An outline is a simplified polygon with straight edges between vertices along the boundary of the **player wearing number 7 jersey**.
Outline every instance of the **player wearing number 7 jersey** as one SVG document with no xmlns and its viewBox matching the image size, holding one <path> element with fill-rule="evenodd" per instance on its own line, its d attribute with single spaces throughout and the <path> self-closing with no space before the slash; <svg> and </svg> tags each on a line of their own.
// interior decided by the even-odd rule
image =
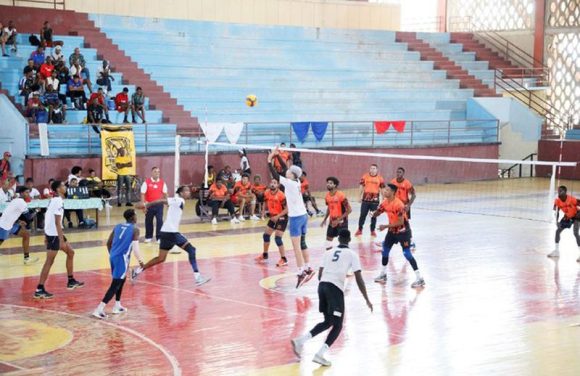
<svg viewBox="0 0 580 376">
<path fill-rule="evenodd" d="M 324 358 L 325 353 L 338 337 L 342 329 L 343 320 L 345 311 L 344 296 L 345 281 L 348 270 L 353 269 L 358 287 L 365 299 L 367 305 L 372 313 L 373 307 L 367 295 L 366 288 L 362 275 L 360 261 L 358 255 L 349 249 L 348 245 L 351 239 L 350 232 L 346 229 L 341 229 L 339 233 L 339 246 L 331 251 L 325 252 L 322 267 L 320 267 L 318 277 L 320 281 L 318 289 L 319 303 L 319 310 L 324 316 L 324 321 L 318 324 L 309 332 L 291 341 L 295 354 L 300 357 L 305 342 L 326 330 L 331 328 L 325 343 L 314 357 L 313 361 L 324 366 L 330 366 L 331 362 Z"/>
<path fill-rule="evenodd" d="M 113 297 L 116 297 L 115 305 L 112 311 L 113 315 L 128 311 L 121 304 L 120 300 L 128 269 L 130 259 L 132 250 L 134 252 L 141 265 L 143 265 L 142 258 L 139 252 L 139 230 L 136 226 L 137 218 L 135 211 L 131 209 L 124 211 L 124 216 L 126 223 L 116 225 L 110 235 L 107 242 L 107 247 L 109 254 L 112 276 L 112 282 L 102 301 L 92 314 L 95 318 L 103 319 L 107 318 L 104 308 Z"/>
</svg>

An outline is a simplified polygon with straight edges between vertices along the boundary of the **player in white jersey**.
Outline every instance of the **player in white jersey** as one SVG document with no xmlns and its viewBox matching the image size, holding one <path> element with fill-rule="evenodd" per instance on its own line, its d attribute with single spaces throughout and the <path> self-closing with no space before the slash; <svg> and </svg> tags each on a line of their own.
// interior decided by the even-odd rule
<svg viewBox="0 0 580 376">
<path fill-rule="evenodd" d="M 168 206 L 167 218 L 160 230 L 160 244 L 159 255 L 148 262 L 142 267 L 140 266 L 132 270 L 132 279 L 134 280 L 144 271 L 152 267 L 165 261 L 168 253 L 175 245 L 187 252 L 189 256 L 189 261 L 193 269 L 196 285 L 199 286 L 209 281 L 209 277 L 202 276 L 199 272 L 196 259 L 196 249 L 189 242 L 179 231 L 179 227 L 186 199 L 190 199 L 191 193 L 190 188 L 186 186 L 181 186 L 177 189 L 175 197 L 150 202 L 145 204 L 145 209 L 146 207 L 162 203 Z"/>
<path fill-rule="evenodd" d="M 342 329 L 343 319 L 345 310 L 344 297 L 345 282 L 349 268 L 354 271 L 357 285 L 372 313 L 373 307 L 367 295 L 366 288 L 362 275 L 360 261 L 358 255 L 350 249 L 348 245 L 351 239 L 350 230 L 342 229 L 339 233 L 339 246 L 329 251 L 325 252 L 322 265 L 319 270 L 318 277 L 320 281 L 318 289 L 319 303 L 319 310 L 324 316 L 324 321 L 318 324 L 309 332 L 291 341 L 295 354 L 300 358 L 305 342 L 326 330 L 331 328 L 325 343 L 315 355 L 313 361 L 324 366 L 330 366 L 331 362 L 324 358 L 325 353 L 338 337 Z"/>
<path fill-rule="evenodd" d="M 289 230 L 298 269 L 297 276 L 297 288 L 309 281 L 314 276 L 314 272 L 309 265 L 309 256 L 308 249 L 305 238 L 307 232 L 308 218 L 307 211 L 302 197 L 301 186 L 299 179 L 302 174 L 302 169 L 297 166 L 290 166 L 289 169 L 281 156 L 277 146 L 268 156 L 268 163 L 270 171 L 274 179 L 278 180 L 284 188 L 284 193 L 286 197 L 289 221 Z M 274 159 L 275 157 L 282 170 L 282 175 L 277 171 L 274 165 Z"/>
<path fill-rule="evenodd" d="M 30 191 L 26 187 L 22 186 L 16 189 L 16 193 L 20 196 L 10 201 L 4 210 L 0 219 L 0 245 L 12 235 L 16 235 L 22 238 L 22 245 L 24 257 L 24 264 L 28 265 L 38 261 L 38 257 L 30 257 L 29 252 L 30 234 L 26 227 L 26 222 L 23 217 L 33 218 L 28 216 L 28 207 L 26 202 L 30 197 Z"/>
<path fill-rule="evenodd" d="M 41 272 L 38 286 L 34 295 L 34 299 L 48 299 L 53 298 L 53 294 L 46 291 L 44 285 L 48 277 L 50 270 L 59 250 L 65 252 L 67 257 L 66 262 L 66 266 L 68 278 L 67 288 L 70 290 L 77 288 L 83 287 L 85 283 L 74 280 L 73 273 L 74 251 L 64 235 L 62 222 L 64 213 L 64 199 L 67 189 L 63 182 L 59 181 L 54 181 L 51 185 L 51 190 L 57 194 L 50 201 L 45 216 L 45 241 L 47 248 L 47 257 Z"/>
</svg>

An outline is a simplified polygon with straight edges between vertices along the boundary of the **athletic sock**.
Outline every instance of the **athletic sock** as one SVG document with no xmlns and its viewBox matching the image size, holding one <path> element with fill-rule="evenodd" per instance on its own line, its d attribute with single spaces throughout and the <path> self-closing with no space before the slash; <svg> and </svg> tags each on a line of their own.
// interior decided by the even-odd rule
<svg viewBox="0 0 580 376">
<path fill-rule="evenodd" d="M 197 279 L 200 275 L 200 273 L 198 272 L 194 272 L 194 278 Z"/>
<path fill-rule="evenodd" d="M 69 275 L 68 278 L 68 282 L 70 282 L 74 281 L 74 279 L 73 275 Z"/>
<path fill-rule="evenodd" d="M 30 254 L 29 256 L 29 253 L 24 253 L 24 258 L 29 258 Z"/>
<path fill-rule="evenodd" d="M 280 258 L 284 261 L 287 262 L 288 262 L 286 257 L 284 256 Z"/>
<path fill-rule="evenodd" d="M 382 266 L 381 273 L 381 274 L 385 274 L 386 276 L 387 270 L 387 266 Z"/>
<path fill-rule="evenodd" d="M 119 308 L 121 307 L 121 303 L 120 300 L 116 300 L 115 303 L 115 308 Z"/>
<path fill-rule="evenodd" d="M 323 357 L 328 350 L 329 348 L 329 347 L 326 343 L 324 344 L 323 344 L 319 351 L 317 353 L 318 356 Z"/>
<path fill-rule="evenodd" d="M 558 251 L 559 251 L 559 243 L 556 243 L 555 246 L 555 250 Z"/>
<path fill-rule="evenodd" d="M 103 312 L 105 307 L 106 307 L 106 304 L 104 302 L 100 302 L 97 308 L 98 313 L 99 312 Z"/>
<path fill-rule="evenodd" d="M 268 259 L 268 252 L 263 252 L 262 256 L 263 256 L 264 259 Z"/>
<path fill-rule="evenodd" d="M 417 279 L 421 279 L 422 278 L 421 275 L 420 271 L 418 270 L 419 269 L 415 270 L 415 272 Z"/>
<path fill-rule="evenodd" d="M 37 290 L 45 291 L 44 290 L 44 286 L 43 284 L 39 284 L 38 286 L 37 284 Z"/>
<path fill-rule="evenodd" d="M 312 334 L 309 332 L 308 332 L 303 335 L 299 337 L 299 339 L 301 342 L 305 342 L 311 339 L 312 338 Z"/>
</svg>

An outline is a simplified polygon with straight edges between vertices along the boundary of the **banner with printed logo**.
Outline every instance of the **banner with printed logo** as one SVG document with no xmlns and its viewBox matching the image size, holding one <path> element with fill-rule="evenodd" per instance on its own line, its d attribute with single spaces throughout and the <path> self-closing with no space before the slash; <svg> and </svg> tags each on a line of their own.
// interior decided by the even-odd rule
<svg viewBox="0 0 580 376">
<path fill-rule="evenodd" d="M 102 165 L 102 180 L 116 180 L 118 175 L 125 175 L 132 176 L 136 175 L 136 154 L 134 136 L 133 131 L 131 127 L 117 127 L 115 128 L 102 126 L 101 131 Z"/>
</svg>

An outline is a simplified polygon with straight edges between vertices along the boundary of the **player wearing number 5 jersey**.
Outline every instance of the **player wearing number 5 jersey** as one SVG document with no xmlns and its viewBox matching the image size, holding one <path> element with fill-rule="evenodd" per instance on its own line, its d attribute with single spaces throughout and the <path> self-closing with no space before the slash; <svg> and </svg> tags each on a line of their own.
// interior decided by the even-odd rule
<svg viewBox="0 0 580 376">
<path fill-rule="evenodd" d="M 330 366 L 331 362 L 324 358 L 325 353 L 338 337 L 342 329 L 344 315 L 345 311 L 344 296 L 345 282 L 347 273 L 351 268 L 354 272 L 357 285 L 372 313 L 373 307 L 367 295 L 366 288 L 362 275 L 360 261 L 358 255 L 350 249 L 348 245 L 351 239 L 350 232 L 346 229 L 341 229 L 339 233 L 339 246 L 330 251 L 325 252 L 322 265 L 319 270 L 318 277 L 320 281 L 318 289 L 319 303 L 319 310 L 324 316 L 324 321 L 318 324 L 309 332 L 291 341 L 295 354 L 300 357 L 305 342 L 326 330 L 331 328 L 325 343 L 316 354 L 313 361 L 324 366 Z"/>
<path fill-rule="evenodd" d="M 133 251 L 142 266 L 143 264 L 142 258 L 139 252 L 139 230 L 136 226 L 137 218 L 135 211 L 131 209 L 124 211 L 124 216 L 126 223 L 116 225 L 110 235 L 107 242 L 107 251 L 108 249 L 112 276 L 112 282 L 102 301 L 92 314 L 95 318 L 103 319 L 107 318 L 104 308 L 113 297 L 116 297 L 115 305 L 112 311 L 113 314 L 119 314 L 127 311 L 127 309 L 121 305 L 121 296 L 123 287 L 125 282 L 131 255 Z"/>
</svg>

